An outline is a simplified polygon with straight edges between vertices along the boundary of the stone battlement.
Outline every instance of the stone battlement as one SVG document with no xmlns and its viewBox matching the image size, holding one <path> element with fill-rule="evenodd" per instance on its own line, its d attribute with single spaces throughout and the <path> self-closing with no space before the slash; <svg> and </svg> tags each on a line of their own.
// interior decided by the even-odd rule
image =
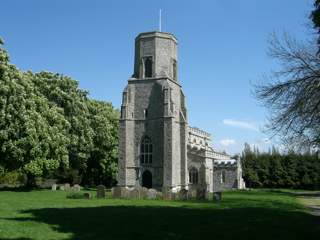
<svg viewBox="0 0 320 240">
<path fill-rule="evenodd" d="M 189 127 L 189 133 L 196 135 L 200 137 L 204 137 L 209 138 L 212 136 L 209 133 L 196 127 Z"/>
</svg>

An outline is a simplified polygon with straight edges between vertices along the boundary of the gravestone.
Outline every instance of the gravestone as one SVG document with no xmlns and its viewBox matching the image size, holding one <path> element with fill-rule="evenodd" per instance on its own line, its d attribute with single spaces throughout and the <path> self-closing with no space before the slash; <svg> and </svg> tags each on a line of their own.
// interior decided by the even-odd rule
<svg viewBox="0 0 320 240">
<path fill-rule="evenodd" d="M 157 190 L 156 199 L 161 200 L 163 200 L 163 193 L 162 192 L 158 192 Z"/>
<path fill-rule="evenodd" d="M 140 189 L 140 198 L 143 199 L 147 199 L 148 197 L 148 190 L 150 189 L 143 187 L 141 188 Z"/>
<path fill-rule="evenodd" d="M 222 199 L 222 192 L 214 192 L 213 194 L 213 198 L 216 202 L 220 202 Z"/>
<path fill-rule="evenodd" d="M 170 188 L 168 187 L 163 187 L 162 190 L 163 199 L 166 200 L 172 200 L 173 196 L 173 194 Z"/>
<path fill-rule="evenodd" d="M 97 188 L 97 198 L 105 198 L 106 194 L 106 189 L 104 185 L 98 185 Z"/>
<path fill-rule="evenodd" d="M 62 184 L 60 187 L 59 185 L 59 190 L 64 191 L 65 189 L 65 188 Z"/>
<path fill-rule="evenodd" d="M 156 199 L 157 197 L 157 191 L 154 189 L 149 189 L 147 193 L 147 199 Z"/>
<path fill-rule="evenodd" d="M 51 187 L 52 192 L 53 191 L 56 191 L 57 189 L 57 184 L 53 184 Z"/>
<path fill-rule="evenodd" d="M 199 187 L 196 192 L 197 197 L 196 195 L 197 200 L 206 200 L 207 198 L 207 193 L 206 188 L 202 187 Z"/>
<path fill-rule="evenodd" d="M 113 187 L 111 191 L 112 193 L 112 197 L 115 198 L 127 198 L 128 192 L 128 191 L 125 187 L 115 186 L 117 187 Z"/>
<path fill-rule="evenodd" d="M 72 189 L 74 192 L 80 192 L 81 189 L 80 185 L 76 184 L 75 184 Z"/>
<path fill-rule="evenodd" d="M 83 194 L 85 195 L 83 195 L 85 199 L 91 199 L 92 195 L 91 197 L 91 193 L 87 192 L 85 193 Z"/>
<path fill-rule="evenodd" d="M 188 200 L 188 190 L 184 189 L 181 189 L 179 192 L 178 196 L 179 200 L 185 201 Z"/>
<path fill-rule="evenodd" d="M 66 191 L 70 191 L 71 189 L 71 188 L 69 183 L 65 183 L 64 186 L 64 190 Z"/>
<path fill-rule="evenodd" d="M 190 199 L 195 200 L 197 196 L 197 192 L 195 188 L 189 188 L 187 195 L 188 193 L 188 199 L 190 200 L 192 200 Z"/>
<path fill-rule="evenodd" d="M 140 197 L 140 193 L 138 189 L 135 188 L 129 191 L 129 198 L 132 199 L 139 199 Z"/>
</svg>

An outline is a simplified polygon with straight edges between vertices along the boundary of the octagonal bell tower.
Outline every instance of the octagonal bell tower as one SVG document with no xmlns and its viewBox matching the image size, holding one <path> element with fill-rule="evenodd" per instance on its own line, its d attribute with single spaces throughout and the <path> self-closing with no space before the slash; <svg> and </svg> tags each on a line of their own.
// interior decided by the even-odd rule
<svg viewBox="0 0 320 240">
<path fill-rule="evenodd" d="M 178 80 L 177 67 L 177 40 L 171 33 L 157 32 L 146 32 L 138 35 L 135 40 L 134 72 L 127 85 L 123 93 L 121 111 L 119 138 L 119 162 L 118 185 L 130 187 L 137 185 L 152 188 L 160 189 L 164 187 L 170 188 L 174 191 L 178 190 L 187 186 L 188 181 L 187 176 L 187 114 L 185 102 L 185 98 Z"/>
</svg>

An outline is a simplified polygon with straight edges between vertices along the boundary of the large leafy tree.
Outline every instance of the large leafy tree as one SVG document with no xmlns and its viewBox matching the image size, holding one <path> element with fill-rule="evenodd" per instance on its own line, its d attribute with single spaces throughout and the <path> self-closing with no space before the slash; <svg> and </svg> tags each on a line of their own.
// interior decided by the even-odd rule
<svg viewBox="0 0 320 240">
<path fill-rule="evenodd" d="M 14 65 L 10 64 L 8 55 L 2 47 L 3 43 L 0 39 L 0 147 L 0 176 L 7 172 L 16 171 L 26 173 L 31 180 L 37 177 L 56 177 L 71 181 L 83 179 L 84 184 L 95 184 L 104 183 L 110 185 L 115 182 L 117 155 L 117 136 L 119 112 L 109 103 L 88 99 L 88 92 L 80 89 L 77 81 L 63 75 L 47 72 L 34 73 L 20 71 Z"/>
<path fill-rule="evenodd" d="M 90 123 L 89 101 L 87 97 L 87 92 L 79 89 L 78 82 L 68 77 L 48 72 L 41 72 L 34 75 L 39 90 L 47 99 L 50 103 L 63 109 L 63 113 L 65 118 L 70 124 L 68 135 L 70 141 L 68 147 L 69 159 L 71 168 L 78 171 L 81 174 L 86 171 L 88 160 L 93 147 L 93 140 L 94 130 L 91 128 Z"/>
<path fill-rule="evenodd" d="M 117 170 L 118 148 L 118 126 L 119 112 L 113 108 L 111 104 L 100 101 L 91 100 L 89 106 L 91 117 L 91 126 L 94 130 L 93 143 L 93 148 L 91 152 L 90 157 L 88 161 L 88 167 L 86 173 L 86 177 L 88 182 L 92 181 L 98 183 L 103 183 L 109 186 L 113 184 L 116 177 Z"/>
<path fill-rule="evenodd" d="M 65 136 L 70 124 L 64 118 L 62 109 L 54 105 L 49 104 L 45 97 L 38 92 L 34 80 L 34 76 L 30 72 L 26 73 L 19 71 L 14 65 L 10 64 L 8 54 L 0 47 L 0 147 L 0 166 L 7 171 L 17 170 L 26 172 L 29 176 L 43 176 L 56 169 L 60 166 L 68 166 L 68 152 L 66 147 L 70 140 Z"/>
</svg>

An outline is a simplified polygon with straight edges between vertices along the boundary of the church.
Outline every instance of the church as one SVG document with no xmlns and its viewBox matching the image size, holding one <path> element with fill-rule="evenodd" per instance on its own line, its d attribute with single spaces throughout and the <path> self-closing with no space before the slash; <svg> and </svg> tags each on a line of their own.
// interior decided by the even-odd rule
<svg viewBox="0 0 320 240">
<path fill-rule="evenodd" d="M 198 186 L 205 186 L 208 192 L 220 191 L 226 189 L 237 189 L 244 188 L 240 159 L 233 159 L 228 155 L 215 151 L 211 144 L 210 134 L 200 129 L 188 126 L 188 113 L 186 103 L 186 99 L 179 81 L 178 72 L 177 38 L 173 34 L 155 31 L 142 33 L 135 38 L 134 72 L 123 92 L 122 99 L 119 133 L 118 185 L 124 187 L 142 186 L 159 190 L 165 187 L 173 192 Z"/>
</svg>

